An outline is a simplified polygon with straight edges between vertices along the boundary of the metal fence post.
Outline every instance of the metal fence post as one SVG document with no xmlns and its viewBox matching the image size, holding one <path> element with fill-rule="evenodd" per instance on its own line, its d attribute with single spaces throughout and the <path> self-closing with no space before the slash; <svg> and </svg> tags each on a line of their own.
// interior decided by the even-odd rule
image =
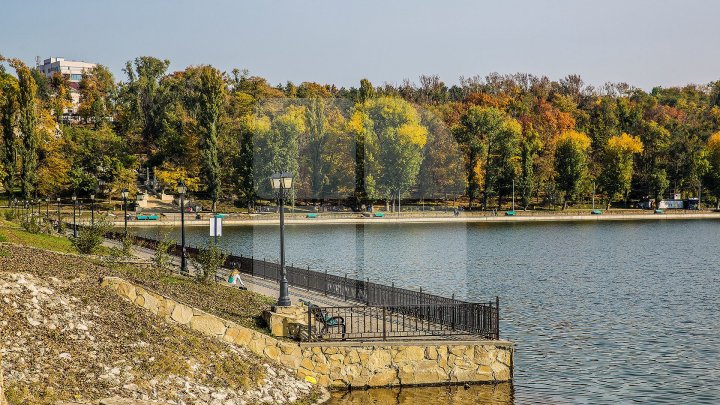
<svg viewBox="0 0 720 405">
<path fill-rule="evenodd" d="M 383 313 L 382 316 L 383 328 L 382 326 L 383 335 L 383 339 L 384 341 L 387 340 L 386 327 L 387 320 L 386 319 L 386 308 L 384 305 L 382 308 Z"/>
<path fill-rule="evenodd" d="M 499 296 L 496 296 L 496 314 L 495 333 L 495 339 L 499 339 L 499 323 L 500 319 L 499 310 Z"/>
<path fill-rule="evenodd" d="M 308 306 L 308 331 L 307 329 L 308 335 L 308 341 L 311 341 L 312 334 L 311 331 L 312 331 L 311 324 L 312 321 L 311 310 L 310 306 Z"/>
<path fill-rule="evenodd" d="M 347 301 L 347 274 L 346 272 L 344 279 L 343 291 L 343 295 L 344 301 Z"/>
<path fill-rule="evenodd" d="M 324 295 L 327 296 L 328 289 L 327 276 L 327 269 L 325 270 L 324 283 Z"/>
</svg>

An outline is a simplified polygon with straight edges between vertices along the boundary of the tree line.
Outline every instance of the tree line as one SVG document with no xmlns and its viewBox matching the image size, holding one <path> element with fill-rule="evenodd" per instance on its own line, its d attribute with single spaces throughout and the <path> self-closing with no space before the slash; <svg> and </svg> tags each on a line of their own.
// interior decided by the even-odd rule
<svg viewBox="0 0 720 405">
<path fill-rule="evenodd" d="M 126 63 L 120 82 L 102 64 L 85 73 L 79 85 L 79 122 L 63 123 L 63 111 L 71 106 L 70 83 L 59 73 L 49 78 L 18 60 L 0 57 L 0 130 L 2 134 L 0 177 L 8 197 L 32 198 L 97 190 L 116 197 L 123 188 L 135 189 L 139 167 L 152 167 L 158 180 L 170 189 L 182 178 L 191 190 L 212 200 L 213 210 L 219 201 L 231 201 L 250 208 L 258 199 L 271 197 L 267 176 L 276 171 L 291 171 L 296 177 L 294 198 L 317 201 L 342 200 L 357 207 L 378 200 L 464 198 L 470 207 L 487 209 L 507 203 L 514 187 L 520 207 L 568 206 L 592 195 L 605 199 L 606 206 L 627 204 L 633 199 L 661 199 L 668 191 L 696 197 L 702 188 L 707 201 L 718 203 L 720 194 L 720 82 L 667 88 L 657 87 L 648 92 L 622 83 L 591 87 L 575 74 L 556 81 L 527 74 L 475 76 L 448 87 L 438 76 L 421 76 L 418 83 L 374 85 L 364 78 L 356 88 L 309 82 L 272 85 L 265 79 L 237 69 L 227 74 L 210 65 L 192 66 L 180 71 L 168 72 L 170 61 L 142 56 Z"/>
</svg>

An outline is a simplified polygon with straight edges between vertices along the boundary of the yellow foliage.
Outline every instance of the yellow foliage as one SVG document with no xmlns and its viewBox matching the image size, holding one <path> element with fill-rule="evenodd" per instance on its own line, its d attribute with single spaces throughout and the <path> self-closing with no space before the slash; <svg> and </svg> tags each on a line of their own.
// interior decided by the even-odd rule
<svg viewBox="0 0 720 405">
<path fill-rule="evenodd" d="M 198 177 L 190 176 L 187 172 L 186 168 L 182 167 L 177 167 L 166 162 L 161 168 L 156 169 L 155 173 L 157 180 L 168 188 L 173 190 L 179 180 L 183 180 L 189 191 L 198 191 L 200 184 L 200 178 Z"/>
<path fill-rule="evenodd" d="M 718 131 L 711 135 L 708 141 L 708 149 L 712 152 L 710 153 L 720 152 L 720 131 Z"/>
<path fill-rule="evenodd" d="M 361 111 L 356 111 L 347 123 L 349 132 L 357 133 L 358 134 L 364 132 L 364 115 Z"/>
<path fill-rule="evenodd" d="M 643 145 L 641 141 L 638 137 L 634 137 L 625 133 L 620 134 L 622 135 L 611 137 L 608 141 L 608 146 L 610 149 L 631 154 L 643 152 Z"/>
<path fill-rule="evenodd" d="M 580 149 L 585 151 L 589 148 L 591 143 L 591 139 L 584 133 L 573 130 L 569 130 L 564 132 L 559 136 L 557 144 L 571 143 Z"/>
<path fill-rule="evenodd" d="M 427 143 L 428 130 L 423 126 L 416 124 L 412 124 L 408 123 L 401 126 L 398 130 L 398 134 L 401 138 L 405 138 L 414 144 L 422 148 Z"/>
</svg>

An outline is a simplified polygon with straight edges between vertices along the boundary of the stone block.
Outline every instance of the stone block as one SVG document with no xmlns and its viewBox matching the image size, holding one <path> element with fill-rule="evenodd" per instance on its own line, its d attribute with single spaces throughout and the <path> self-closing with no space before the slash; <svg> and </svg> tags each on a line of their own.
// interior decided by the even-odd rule
<svg viewBox="0 0 720 405">
<path fill-rule="evenodd" d="M 193 329 L 210 336 L 222 336 L 225 334 L 226 326 L 221 320 L 214 316 L 206 314 L 198 315 L 192 317 L 190 323 L 190 327 Z"/>
<path fill-rule="evenodd" d="M 188 324 L 193 318 L 193 312 L 192 308 L 182 304 L 177 303 L 175 306 L 171 315 L 171 319 L 182 325 Z"/>
<path fill-rule="evenodd" d="M 231 326 L 227 328 L 227 329 L 223 338 L 226 341 L 230 343 L 242 346 L 246 346 L 251 340 L 254 332 L 246 328 L 235 326 Z"/>
<path fill-rule="evenodd" d="M 436 360 L 438 356 L 438 352 L 436 347 L 434 346 L 427 346 L 425 350 L 425 358 L 432 360 Z"/>
<path fill-rule="evenodd" d="M 423 347 L 415 346 L 406 346 L 401 349 L 394 357 L 394 361 L 397 363 L 412 361 L 419 361 L 425 359 L 425 350 Z"/>
<path fill-rule="evenodd" d="M 398 375 L 397 370 L 389 368 L 385 369 L 379 370 L 369 378 L 369 386 L 374 387 L 378 387 L 389 386 L 398 383 Z"/>
<path fill-rule="evenodd" d="M 311 371 L 314 370 L 315 366 L 315 365 L 309 358 L 305 358 L 300 362 L 300 366 L 306 369 Z"/>
<path fill-rule="evenodd" d="M 393 359 L 388 351 L 378 348 L 370 354 L 368 359 L 366 362 L 362 362 L 369 370 L 373 371 L 389 367 Z"/>
<path fill-rule="evenodd" d="M 406 385 L 439 384 L 449 381 L 449 376 L 435 361 L 429 360 L 423 360 L 418 362 L 408 363 L 400 367 L 398 375 L 401 384 Z"/>
<path fill-rule="evenodd" d="M 116 284 L 116 292 L 123 297 L 127 298 L 132 302 L 134 302 L 137 296 L 136 292 L 136 288 L 131 284 L 123 282 L 119 282 Z"/>
<path fill-rule="evenodd" d="M 274 361 L 278 360 L 282 352 L 281 351 L 278 347 L 274 346 L 266 346 L 264 350 L 264 355 Z"/>
</svg>

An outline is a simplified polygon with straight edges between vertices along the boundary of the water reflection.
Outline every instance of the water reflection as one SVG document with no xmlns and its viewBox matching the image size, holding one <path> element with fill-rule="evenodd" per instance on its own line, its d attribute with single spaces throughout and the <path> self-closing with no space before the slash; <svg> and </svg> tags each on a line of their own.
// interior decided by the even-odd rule
<svg viewBox="0 0 720 405">
<path fill-rule="evenodd" d="M 375 389 L 332 392 L 330 404 L 355 404 L 360 405 L 383 404 L 395 404 L 400 405 L 421 404 L 425 405 L 436 404 L 492 404 L 502 405 L 514 403 L 513 392 L 513 387 L 511 383 L 503 383 L 501 384 L 494 384 L 471 385 L 466 388 L 462 386 L 416 387 L 398 388 L 379 388 Z"/>
</svg>

